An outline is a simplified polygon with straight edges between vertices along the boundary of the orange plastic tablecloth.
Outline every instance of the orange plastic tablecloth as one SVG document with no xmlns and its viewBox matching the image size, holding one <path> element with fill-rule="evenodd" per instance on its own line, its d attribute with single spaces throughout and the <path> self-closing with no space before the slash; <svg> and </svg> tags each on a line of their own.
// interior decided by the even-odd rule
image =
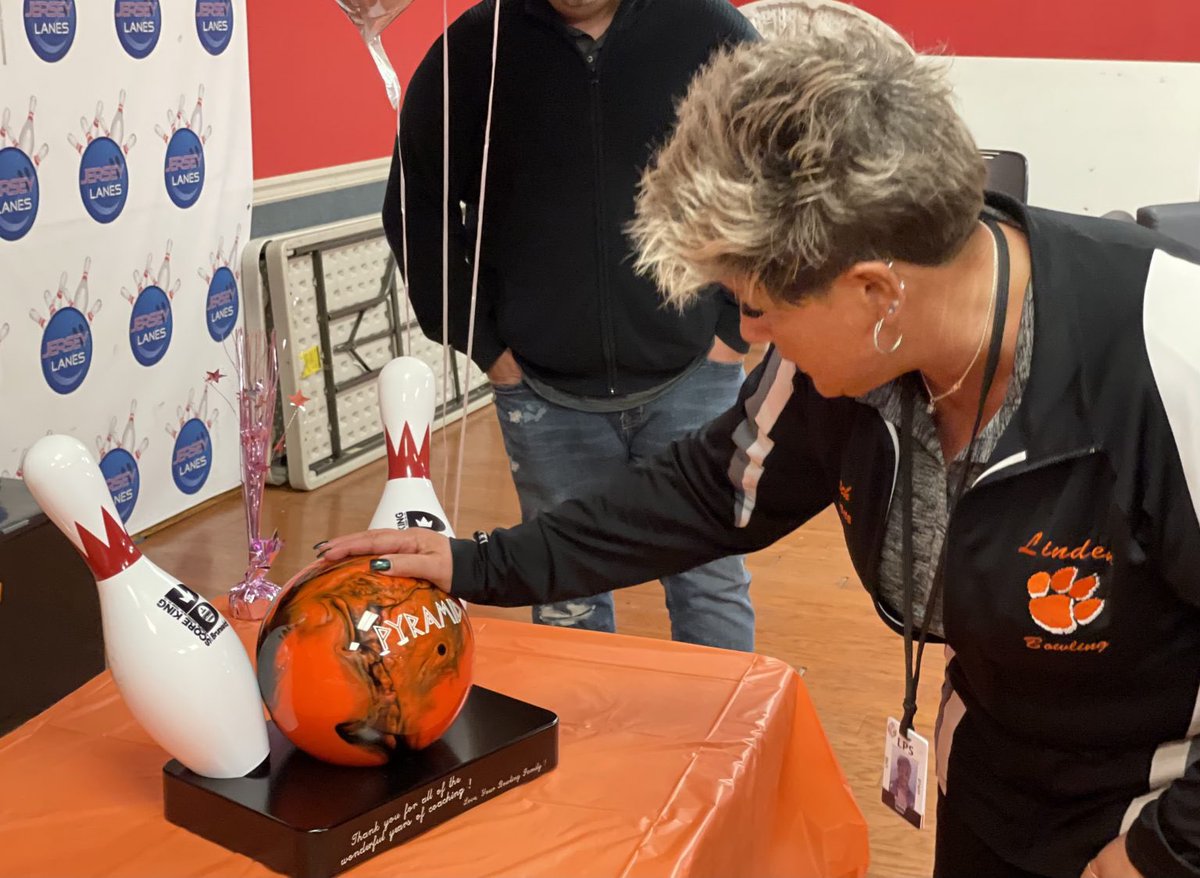
<svg viewBox="0 0 1200 878">
<path fill-rule="evenodd" d="M 357 876 L 574 876 L 713 876 L 719 878 L 862 876 L 868 861 L 867 829 L 826 739 L 800 676 L 786 664 L 770 658 L 653 640 L 477 618 L 477 683 L 554 711 L 560 716 L 560 762 L 556 771 L 496 797 L 401 846 L 362 863 L 346 874 Z M 0 740 L 0 876 L 83 876 L 258 876 L 276 873 L 171 824 L 163 818 L 161 769 L 168 757 L 135 723 L 106 672 Z M 256 626 L 238 624 L 239 634 L 249 644 Z"/>
</svg>

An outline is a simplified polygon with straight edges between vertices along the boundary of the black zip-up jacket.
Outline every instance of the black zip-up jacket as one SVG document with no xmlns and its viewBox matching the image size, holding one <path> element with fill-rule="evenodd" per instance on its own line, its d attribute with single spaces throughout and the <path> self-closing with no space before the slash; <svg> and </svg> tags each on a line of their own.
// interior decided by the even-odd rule
<svg viewBox="0 0 1200 878">
<path fill-rule="evenodd" d="M 1031 372 L 1023 399 L 983 473 L 966 489 L 948 527 L 944 614 L 949 667 L 936 738 L 940 781 L 950 803 L 974 831 L 1015 866 L 1055 878 L 1078 878 L 1089 858 L 1126 829 L 1129 855 L 1146 877 L 1200 876 L 1200 343 L 1200 256 L 1142 227 L 1024 207 L 991 195 L 988 200 L 1019 220 L 1030 240 L 1035 308 Z M 857 400 L 821 398 L 807 377 L 773 352 L 747 381 L 737 406 L 651 464 L 621 476 L 601 497 L 573 500 L 519 527 L 453 543 L 453 593 L 471 602 L 513 604 L 555 601 L 644 582 L 724 556 L 762 549 L 836 502 L 855 569 L 888 625 L 897 629 L 901 608 L 882 605 L 878 581 L 885 524 L 896 484 L 898 426 Z"/>
<path fill-rule="evenodd" d="M 586 397 L 622 396 L 665 384 L 706 353 L 715 336 L 745 352 L 733 299 L 716 289 L 684 314 L 665 306 L 654 284 L 634 273 L 625 226 L 632 218 L 637 183 L 654 150 L 671 134 L 677 103 L 693 76 L 719 47 L 758 38 L 752 27 L 726 0 L 623 0 L 605 36 L 594 74 L 547 0 L 513 0 L 501 6 L 473 359 L 485 371 L 507 347 L 526 371 L 560 390 Z M 475 231 L 492 52 L 493 0 L 468 9 L 449 29 L 450 114 L 449 343 L 466 351 Z M 409 287 L 415 312 L 426 336 L 442 341 L 443 167 L 442 41 L 438 39 L 414 74 L 403 106 L 400 139 L 407 194 Z M 383 212 L 384 226 L 399 265 L 404 261 L 399 162 L 395 157 Z"/>
</svg>

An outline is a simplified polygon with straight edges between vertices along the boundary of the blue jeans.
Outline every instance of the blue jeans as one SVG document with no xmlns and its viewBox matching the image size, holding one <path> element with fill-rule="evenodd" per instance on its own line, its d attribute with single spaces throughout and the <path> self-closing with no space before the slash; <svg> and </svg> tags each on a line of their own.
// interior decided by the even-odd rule
<svg viewBox="0 0 1200 878">
<path fill-rule="evenodd" d="M 495 406 L 525 521 L 571 498 L 602 493 L 617 474 L 640 461 L 654 457 L 676 439 L 698 429 L 734 404 L 745 373 L 740 364 L 723 364 L 707 360 L 665 394 L 647 405 L 612 413 L 589 413 L 561 407 L 538 396 L 525 383 L 495 387 Z M 741 556 L 731 556 L 662 579 L 673 640 L 746 651 L 754 649 L 755 614 L 749 598 L 749 576 Z M 615 632 L 615 612 L 611 593 L 533 607 L 533 621 L 537 623 Z"/>
</svg>

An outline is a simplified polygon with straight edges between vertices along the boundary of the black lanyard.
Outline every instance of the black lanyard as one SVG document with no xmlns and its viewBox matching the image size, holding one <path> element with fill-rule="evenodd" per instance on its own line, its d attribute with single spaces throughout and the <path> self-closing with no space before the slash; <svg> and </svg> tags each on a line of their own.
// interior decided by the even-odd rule
<svg viewBox="0 0 1200 878">
<path fill-rule="evenodd" d="M 907 736 L 917 712 L 917 694 L 923 653 L 932 620 L 940 598 L 949 537 L 949 525 L 940 553 L 919 634 L 915 667 L 913 659 L 914 620 L 913 483 L 912 471 L 914 391 L 910 380 L 902 382 L 901 444 L 898 476 L 904 492 L 902 515 L 902 551 L 904 602 L 905 691 L 900 735 Z M 965 489 L 975 442 L 980 429 L 987 397 L 991 389 L 1001 353 L 1008 302 L 1009 274 L 1009 254 L 1006 240 L 998 225 L 989 218 L 983 218 L 985 224 L 996 240 L 996 274 L 995 307 L 992 332 L 978 408 L 958 485 L 947 507 L 949 521 Z"/>
</svg>

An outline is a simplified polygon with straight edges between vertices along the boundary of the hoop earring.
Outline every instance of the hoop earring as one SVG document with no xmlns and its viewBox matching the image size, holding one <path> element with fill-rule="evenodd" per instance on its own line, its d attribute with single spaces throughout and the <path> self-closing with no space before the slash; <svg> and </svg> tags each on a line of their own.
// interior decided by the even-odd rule
<svg viewBox="0 0 1200 878">
<path fill-rule="evenodd" d="M 878 353 L 885 355 L 895 353 L 899 348 L 903 340 L 903 332 L 899 335 L 893 345 L 888 349 L 881 348 L 879 336 L 884 324 L 884 318 L 880 318 L 880 320 L 875 324 L 873 338 L 874 346 Z"/>
<path fill-rule="evenodd" d="M 874 328 L 873 341 L 875 349 L 882 355 L 888 355 L 896 352 L 900 347 L 904 337 L 902 331 L 890 348 L 886 350 L 881 347 L 879 340 L 879 336 L 883 326 L 886 315 L 876 323 Z M 901 278 L 897 278 L 900 291 L 904 293 L 905 287 L 905 281 Z M 893 302 L 888 311 L 888 315 L 894 314 L 896 310 L 896 306 Z M 890 272 L 893 270 L 893 260 L 889 260 L 886 265 Z"/>
</svg>

